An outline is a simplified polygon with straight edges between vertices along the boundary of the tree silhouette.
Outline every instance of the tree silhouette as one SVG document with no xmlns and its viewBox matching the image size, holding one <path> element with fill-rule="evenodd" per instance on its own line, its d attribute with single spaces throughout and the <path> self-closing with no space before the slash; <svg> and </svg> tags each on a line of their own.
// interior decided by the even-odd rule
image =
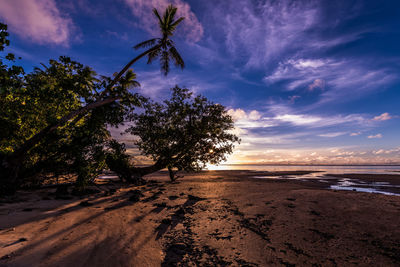
<svg viewBox="0 0 400 267">
<path fill-rule="evenodd" d="M 216 164 L 226 159 L 226 155 L 232 152 L 235 142 L 239 141 L 238 137 L 230 132 L 234 126 L 233 120 L 227 113 L 225 107 L 219 104 L 214 104 L 202 96 L 193 97 L 191 92 L 187 89 L 182 89 L 177 86 L 172 89 L 172 98 L 161 104 L 148 101 L 144 106 L 144 112 L 139 114 L 135 113 L 131 114 L 130 119 L 133 124 L 127 132 L 139 138 L 135 143 L 143 155 L 150 157 L 155 163 L 150 166 L 139 168 L 130 165 L 125 154 L 123 145 L 114 144 L 114 149 L 117 153 L 107 160 L 107 164 L 123 179 L 134 181 L 147 174 L 163 169 L 168 168 L 171 180 L 175 180 L 175 171 L 199 171 L 208 163 Z"/>
</svg>

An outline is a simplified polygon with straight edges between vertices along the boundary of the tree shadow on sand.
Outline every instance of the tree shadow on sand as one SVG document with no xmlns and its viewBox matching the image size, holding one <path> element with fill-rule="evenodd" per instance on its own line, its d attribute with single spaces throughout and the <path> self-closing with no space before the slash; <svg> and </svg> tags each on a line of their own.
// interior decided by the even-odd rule
<svg viewBox="0 0 400 267">
<path fill-rule="evenodd" d="M 185 213 L 193 214 L 193 210 L 192 206 L 196 204 L 198 202 L 202 200 L 204 200 L 204 198 L 196 197 L 197 196 L 188 195 L 188 198 L 184 204 L 182 204 L 178 210 L 176 210 L 174 214 L 172 214 L 171 218 L 167 218 L 162 220 L 160 225 L 156 228 L 156 234 L 157 232 L 156 240 L 162 238 L 165 233 L 166 233 L 168 229 L 173 230 L 178 224 L 183 222 L 185 218 Z M 155 210 L 159 211 L 158 210 L 157 207 Z"/>
<path fill-rule="evenodd" d="M 49 258 L 53 255 L 63 255 L 63 257 L 74 257 L 74 253 L 67 252 L 70 248 L 80 244 L 90 237 L 97 239 L 100 232 L 99 229 L 92 229 L 90 225 L 94 219 L 104 216 L 110 216 L 109 213 L 125 207 L 135 205 L 135 201 L 130 200 L 135 189 L 124 193 L 105 197 L 97 200 L 93 199 L 79 203 L 77 205 L 61 209 L 54 212 L 43 211 L 43 213 L 33 217 L 28 221 L 20 222 L 12 227 L 37 221 L 41 221 L 52 218 L 58 218 L 62 216 L 68 218 L 68 213 L 76 212 L 82 209 L 88 208 L 95 213 L 67 227 L 65 227 L 38 240 L 33 239 L 24 246 L 16 250 L 2 259 L 0 263 L 6 263 L 15 260 L 22 260 L 26 253 L 34 251 L 37 253 L 45 255 L 45 258 Z M 122 242 L 120 235 L 111 232 L 111 235 L 106 237 L 80 249 L 86 251 L 93 251 L 104 244 L 114 244 Z M 142 235 L 144 233 L 132 233 L 131 237 L 128 235 L 123 238 L 128 239 L 123 246 L 127 246 L 135 244 L 136 249 L 130 250 L 130 253 L 139 253 L 135 250 L 139 249 L 152 238 L 152 234 L 145 238 L 141 237 L 140 242 L 136 242 L 139 234 Z M 135 217 L 132 221 L 126 223 L 133 225 L 139 222 L 152 212 Z M 77 199 L 67 201 L 67 205 L 77 201 Z M 100 204 L 106 207 L 96 212 Z M 19 240 L 10 243 L 11 245 L 23 242 Z M 141 191 L 151 191 L 154 187 L 149 188 Z M 72 232 L 83 233 L 78 235 L 74 234 L 70 236 Z M 85 202 L 91 205 L 80 205 Z M 45 226 L 41 231 L 47 230 Z M 140 243 L 139 247 L 136 246 Z M 51 244 L 57 244 L 56 246 Z"/>
</svg>

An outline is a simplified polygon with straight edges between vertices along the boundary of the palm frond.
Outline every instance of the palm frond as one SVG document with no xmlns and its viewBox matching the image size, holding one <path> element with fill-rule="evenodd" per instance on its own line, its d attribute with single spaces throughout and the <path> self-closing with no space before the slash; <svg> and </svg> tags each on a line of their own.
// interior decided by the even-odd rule
<svg viewBox="0 0 400 267">
<path fill-rule="evenodd" d="M 163 51 L 161 55 L 160 61 L 161 67 L 161 71 L 163 71 L 165 76 L 169 73 L 169 68 L 170 70 L 169 63 L 169 55 L 168 51 Z"/>
<path fill-rule="evenodd" d="M 43 63 L 40 63 L 40 66 L 41 64 L 43 68 L 47 71 L 50 69 Z M 41 71 L 42 71 L 42 70 L 41 69 Z"/>
<path fill-rule="evenodd" d="M 172 19 L 173 19 L 177 11 L 177 7 L 176 7 L 171 4 L 168 6 L 168 8 L 169 14 Z"/>
<path fill-rule="evenodd" d="M 173 32 L 175 30 L 179 23 L 181 23 L 185 18 L 186 17 L 181 17 L 175 21 L 170 25 L 169 26 L 170 31 Z"/>
<path fill-rule="evenodd" d="M 132 87 L 140 87 L 141 85 L 138 81 L 134 80 L 136 81 L 132 81 L 131 84 Z"/>
<path fill-rule="evenodd" d="M 167 23 L 169 19 L 169 15 L 171 11 L 172 5 L 168 5 L 168 6 L 165 11 L 163 15 L 163 22 L 168 25 L 168 23 Z"/>
<path fill-rule="evenodd" d="M 126 73 L 124 77 L 120 80 L 121 85 L 125 88 L 134 87 L 139 87 L 140 85 L 140 83 L 135 80 L 137 77 L 135 72 L 131 69 L 129 69 Z"/>
<path fill-rule="evenodd" d="M 162 24 L 162 20 L 156 8 L 153 8 L 153 12 L 158 19 L 159 21 L 160 27 Z"/>
<path fill-rule="evenodd" d="M 125 79 L 128 81 L 132 81 L 132 80 L 136 79 L 136 73 L 131 69 L 130 69 L 126 72 L 125 77 Z"/>
<path fill-rule="evenodd" d="M 153 46 L 154 46 L 154 45 L 158 39 L 159 38 L 152 38 L 154 39 L 147 40 L 138 44 L 134 46 L 134 50 L 135 48 L 136 50 L 140 48 L 147 48 Z"/>
<path fill-rule="evenodd" d="M 148 59 L 147 64 L 151 64 L 153 60 L 157 58 L 158 57 L 160 53 L 160 49 L 155 49 L 157 50 L 154 50 L 149 53 L 148 53 L 147 57 L 148 55 Z"/>
<path fill-rule="evenodd" d="M 175 45 L 174 41 L 168 38 L 168 39 L 165 40 L 164 43 L 167 47 L 174 47 Z"/>
<path fill-rule="evenodd" d="M 168 8 L 168 18 L 167 25 L 169 25 L 173 22 L 175 15 L 177 11 L 177 8 L 171 5 L 169 5 Z"/>
<path fill-rule="evenodd" d="M 185 66 L 185 64 L 182 58 L 179 53 L 176 49 L 176 48 L 172 46 L 169 50 L 170 57 L 174 60 L 175 66 L 180 67 L 183 69 Z"/>
</svg>

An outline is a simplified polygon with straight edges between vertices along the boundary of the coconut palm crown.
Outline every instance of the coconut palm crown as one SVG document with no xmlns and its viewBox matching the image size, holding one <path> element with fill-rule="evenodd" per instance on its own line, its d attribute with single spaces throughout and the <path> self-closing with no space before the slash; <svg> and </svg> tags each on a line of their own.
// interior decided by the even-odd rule
<svg viewBox="0 0 400 267">
<path fill-rule="evenodd" d="M 173 35 L 177 27 L 184 19 L 184 17 L 181 17 L 175 20 L 177 8 L 169 4 L 164 13 L 161 17 L 159 13 L 154 7 L 153 12 L 158 20 L 159 26 L 162 36 L 161 38 L 154 38 L 140 43 L 133 47 L 136 49 L 145 48 L 150 48 L 147 54 L 148 59 L 147 63 L 149 64 L 157 58 L 160 58 L 160 64 L 161 70 L 166 76 L 169 72 L 170 68 L 170 60 L 173 60 L 175 66 L 180 67 L 183 69 L 185 65 L 183 60 L 176 48 L 174 42 L 170 39 Z"/>
</svg>

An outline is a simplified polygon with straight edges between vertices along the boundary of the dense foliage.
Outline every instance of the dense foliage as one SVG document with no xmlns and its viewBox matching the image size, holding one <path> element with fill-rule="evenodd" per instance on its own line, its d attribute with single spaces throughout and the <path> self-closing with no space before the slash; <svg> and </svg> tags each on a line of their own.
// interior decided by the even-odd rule
<svg viewBox="0 0 400 267">
<path fill-rule="evenodd" d="M 0 122 L 2 126 L 0 133 L 0 158 L 3 159 L 10 155 L 28 139 L 66 114 L 97 100 L 99 94 L 107 85 L 111 79 L 106 77 L 98 77 L 94 71 L 88 67 L 74 61 L 67 57 L 61 57 L 57 60 L 50 60 L 49 64 L 41 69 L 37 68 L 31 73 L 25 74 L 21 67 L 9 66 L 1 62 L 0 77 Z M 28 181 L 31 183 L 36 180 L 50 175 L 75 174 L 78 178 L 78 182 L 83 184 L 97 176 L 105 167 L 105 154 L 110 140 L 109 125 L 114 126 L 121 124 L 124 120 L 124 116 L 140 103 L 138 95 L 130 93 L 129 88 L 140 85 L 135 81 L 136 76 L 132 71 L 128 71 L 112 89 L 108 95 L 118 95 L 119 100 L 97 108 L 79 117 L 47 135 L 35 146 L 24 154 L 24 158 L 17 158 L 19 167 L 17 186 Z M 8 44 L 5 26 L 2 26 L 2 49 Z M 4 175 L 3 179 L 10 179 Z M 9 166 L 0 166 L 4 169 Z M 8 173 L 2 170 L 3 175 Z"/>
</svg>

